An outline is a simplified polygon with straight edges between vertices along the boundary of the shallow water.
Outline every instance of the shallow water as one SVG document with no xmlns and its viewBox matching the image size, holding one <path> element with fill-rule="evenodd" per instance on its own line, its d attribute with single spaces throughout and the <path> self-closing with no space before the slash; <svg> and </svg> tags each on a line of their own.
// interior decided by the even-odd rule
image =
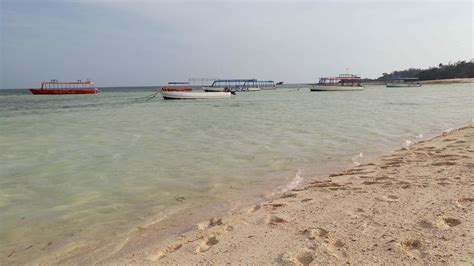
<svg viewBox="0 0 474 266">
<path fill-rule="evenodd" d="M 344 92 L 311 92 L 307 89 L 287 89 L 242 93 L 225 100 L 165 101 L 159 97 L 147 99 L 153 93 L 150 88 L 134 89 L 106 90 L 97 95 L 80 95 L 34 96 L 22 91 L 0 91 L 0 260 L 22 262 L 39 256 L 63 245 L 82 243 L 115 236 L 153 219 L 157 219 L 201 200 L 222 204 L 237 200 L 246 201 L 293 182 L 307 179 L 338 166 L 347 166 L 365 161 L 399 146 L 406 140 L 417 141 L 448 128 L 458 127 L 473 119 L 473 86 L 469 84 L 451 84 L 447 85 L 427 85 L 420 88 L 386 88 L 381 86 L 367 87 L 364 91 Z"/>
</svg>

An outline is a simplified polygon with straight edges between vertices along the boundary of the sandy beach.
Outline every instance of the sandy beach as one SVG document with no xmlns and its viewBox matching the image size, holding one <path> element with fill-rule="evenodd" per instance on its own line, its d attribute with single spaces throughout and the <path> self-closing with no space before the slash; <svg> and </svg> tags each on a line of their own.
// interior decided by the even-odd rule
<svg viewBox="0 0 474 266">
<path fill-rule="evenodd" d="M 472 125 L 448 132 L 427 141 L 422 141 L 360 166 L 313 181 L 303 187 L 289 191 L 272 199 L 221 217 L 215 217 L 197 224 L 190 229 L 179 231 L 180 221 L 160 223 L 140 230 L 112 249 L 106 246 L 99 248 L 82 248 L 66 251 L 54 258 L 49 257 L 39 263 L 98 264 L 225 264 L 282 264 L 286 265 L 343 264 L 378 264 L 382 263 L 397 264 L 471 264 L 474 258 L 474 206 L 473 147 L 474 129 Z M 163 237 L 166 230 L 176 230 L 172 236 Z"/>
</svg>

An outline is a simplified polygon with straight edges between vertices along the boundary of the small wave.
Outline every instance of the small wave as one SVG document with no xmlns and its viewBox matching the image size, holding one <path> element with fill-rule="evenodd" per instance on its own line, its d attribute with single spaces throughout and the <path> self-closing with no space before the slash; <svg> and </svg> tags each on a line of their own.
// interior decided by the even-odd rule
<svg viewBox="0 0 474 266">
<path fill-rule="evenodd" d="M 360 153 L 352 157 L 352 161 L 354 165 L 358 166 L 362 164 L 361 163 L 360 161 L 363 157 L 363 153 L 361 151 Z"/>
<path fill-rule="evenodd" d="M 286 185 L 286 187 L 281 190 L 284 194 L 285 193 L 298 187 L 303 181 L 302 173 L 301 169 L 298 169 L 296 174 L 294 178 L 291 182 Z"/>
<path fill-rule="evenodd" d="M 449 128 L 443 131 L 443 133 L 448 134 L 446 133 L 450 133 L 456 130 L 457 129 L 451 128 Z"/>
<path fill-rule="evenodd" d="M 423 138 L 423 134 L 421 133 L 420 133 L 417 135 L 413 137 L 417 138 Z"/>
<path fill-rule="evenodd" d="M 417 103 L 403 102 L 389 102 L 386 104 L 393 105 L 408 106 L 418 106 L 421 104 Z"/>
<path fill-rule="evenodd" d="M 403 150 L 409 150 L 412 144 L 412 141 L 410 140 L 405 140 L 402 145 L 401 144 Z"/>
</svg>

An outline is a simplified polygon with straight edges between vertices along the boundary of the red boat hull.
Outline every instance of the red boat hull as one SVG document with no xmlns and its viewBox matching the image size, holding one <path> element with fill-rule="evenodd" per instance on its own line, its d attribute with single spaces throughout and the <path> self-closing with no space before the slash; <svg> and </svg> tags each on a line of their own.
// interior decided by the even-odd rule
<svg viewBox="0 0 474 266">
<path fill-rule="evenodd" d="M 30 89 L 31 93 L 35 95 L 49 95 L 68 94 L 95 94 L 99 91 L 98 90 L 94 88 L 95 89 Z"/>
</svg>

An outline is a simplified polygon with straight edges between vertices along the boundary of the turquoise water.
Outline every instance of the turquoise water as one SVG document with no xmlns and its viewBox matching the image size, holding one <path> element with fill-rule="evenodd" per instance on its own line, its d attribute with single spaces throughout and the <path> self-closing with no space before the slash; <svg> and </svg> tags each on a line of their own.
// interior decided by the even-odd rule
<svg viewBox="0 0 474 266">
<path fill-rule="evenodd" d="M 341 166 L 348 166 L 368 160 L 382 153 L 398 147 L 406 140 L 417 141 L 448 128 L 458 127 L 473 119 L 473 86 L 469 84 L 427 85 L 420 88 L 387 88 L 380 86 L 368 87 L 362 92 L 311 92 L 307 89 L 285 89 L 237 94 L 228 100 L 166 101 L 159 97 L 147 99 L 153 93 L 149 88 L 137 89 L 107 90 L 97 95 L 81 95 L 35 96 L 19 91 L 0 91 L 0 261 L 25 262 L 65 245 L 83 244 L 99 239 L 114 238 L 136 227 L 161 218 L 198 201 L 213 205 L 238 205 L 236 201 L 246 201 L 268 192 L 281 190 L 289 183 L 310 178 Z"/>
</svg>

